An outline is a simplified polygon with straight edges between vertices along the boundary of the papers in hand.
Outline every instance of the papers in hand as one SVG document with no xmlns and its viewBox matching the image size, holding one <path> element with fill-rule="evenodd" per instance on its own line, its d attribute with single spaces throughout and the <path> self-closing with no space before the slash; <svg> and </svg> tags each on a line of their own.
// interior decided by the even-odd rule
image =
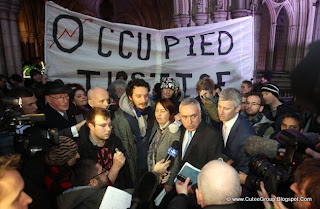
<svg viewBox="0 0 320 209">
<path fill-rule="evenodd" d="M 191 181 L 192 181 L 194 185 L 195 184 L 197 183 L 197 177 L 201 170 L 197 168 L 190 164 L 191 163 L 186 162 L 181 169 L 178 174 L 179 176 L 179 174 L 185 176 L 185 177 L 189 177 Z M 179 179 L 175 178 L 174 182 L 177 182 L 178 180 Z"/>
<path fill-rule="evenodd" d="M 101 203 L 99 209 L 125 209 L 130 208 L 131 204 L 132 195 L 126 192 L 111 186 L 108 186 Z"/>
</svg>

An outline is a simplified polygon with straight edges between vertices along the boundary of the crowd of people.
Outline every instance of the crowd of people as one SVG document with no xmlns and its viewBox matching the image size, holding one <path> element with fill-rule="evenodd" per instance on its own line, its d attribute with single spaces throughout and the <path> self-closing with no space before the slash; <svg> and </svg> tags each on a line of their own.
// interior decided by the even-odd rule
<svg viewBox="0 0 320 209">
<path fill-rule="evenodd" d="M 0 75 L 0 97 L 20 97 L 22 101 L 21 107 L 11 107 L 18 113 L 24 115 L 44 113 L 46 120 L 34 124 L 16 125 L 17 135 L 35 127 L 43 129 L 56 129 L 59 135 L 58 142 L 49 144 L 38 156 L 21 153 L 21 166 L 19 167 L 20 155 L 11 152 L 2 147 L 0 161 L 0 208 L 27 208 L 32 201 L 30 208 L 57 208 L 61 209 L 82 208 L 98 208 L 107 187 L 112 186 L 132 193 L 145 172 L 154 172 L 159 178 L 159 190 L 164 189 L 167 194 L 159 208 L 286 208 L 280 201 L 257 203 L 239 201 L 241 197 L 269 197 L 262 182 L 258 191 L 246 187 L 246 176 L 252 172 L 249 168 L 250 156 L 245 149 L 247 139 L 252 135 L 271 140 L 278 140 L 282 148 L 286 149 L 286 144 L 281 142 L 280 132 L 285 130 L 300 137 L 305 158 L 318 158 L 319 147 L 320 117 L 317 113 L 298 106 L 294 101 L 283 101 L 280 96 L 280 88 L 271 79 L 270 73 L 266 73 L 258 84 L 254 84 L 250 81 L 243 81 L 239 89 L 233 88 L 222 89 L 208 76 L 202 76 L 197 83 L 196 88 L 198 94 L 196 98 L 186 98 L 177 81 L 171 77 L 167 77 L 154 86 L 151 98 L 149 94 L 151 87 L 144 79 L 135 79 L 127 82 L 127 75 L 124 71 L 118 72 L 116 80 L 107 89 L 100 87 L 92 87 L 87 91 L 79 84 L 66 84 L 61 80 L 50 81 L 46 75 L 42 75 L 40 71 L 33 69 L 30 73 L 31 79 L 22 88 L 22 77 L 13 74 L 10 78 Z M 295 179 L 290 187 L 297 197 L 312 198 L 312 201 L 298 202 L 294 203 L 294 208 L 320 208 L 320 192 L 318 188 L 320 167 L 319 159 L 309 159 L 298 167 L 294 175 Z M 175 180 L 179 171 L 186 162 L 201 170 L 197 184 L 188 187 L 189 178 L 184 182 Z M 176 140 L 180 143 L 177 157 L 171 161 L 166 160 L 168 150 Z M 33 167 L 32 160 L 37 160 Z M 1 111 L 6 111 L 3 105 Z M 225 162 L 220 161 L 222 156 Z"/>
</svg>

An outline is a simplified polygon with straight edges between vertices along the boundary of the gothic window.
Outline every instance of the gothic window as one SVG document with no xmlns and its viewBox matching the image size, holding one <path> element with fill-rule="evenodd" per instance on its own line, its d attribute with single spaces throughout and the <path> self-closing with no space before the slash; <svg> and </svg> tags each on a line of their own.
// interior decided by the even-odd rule
<svg viewBox="0 0 320 209">
<path fill-rule="evenodd" d="M 282 8 L 277 19 L 276 33 L 275 38 L 274 56 L 273 59 L 273 70 L 276 71 L 284 71 L 285 60 L 286 54 L 288 35 L 288 31 L 289 21 L 287 13 L 285 9 L 286 8 Z"/>
<path fill-rule="evenodd" d="M 257 69 L 258 71 L 262 71 L 265 70 L 266 66 L 266 60 L 268 49 L 269 38 L 270 30 L 270 17 L 268 9 L 266 5 L 265 4 L 261 6 L 261 13 L 260 30 L 259 47 L 258 58 Z"/>
</svg>

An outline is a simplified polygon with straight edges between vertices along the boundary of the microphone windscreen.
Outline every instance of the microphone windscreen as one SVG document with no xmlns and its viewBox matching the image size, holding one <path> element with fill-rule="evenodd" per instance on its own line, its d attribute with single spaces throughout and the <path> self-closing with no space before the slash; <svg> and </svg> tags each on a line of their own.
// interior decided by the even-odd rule
<svg viewBox="0 0 320 209">
<path fill-rule="evenodd" d="M 278 155 L 278 151 L 280 147 L 280 145 L 276 140 L 268 139 L 263 138 L 258 136 L 250 136 L 247 140 L 245 144 L 245 150 L 249 155 L 254 156 L 260 153 L 262 153 L 266 155 L 266 156 L 270 158 L 274 158 Z"/>
<path fill-rule="evenodd" d="M 158 177 L 152 172 L 146 172 L 140 179 L 135 189 L 134 190 L 132 197 L 132 201 L 135 202 L 139 203 L 137 204 L 142 204 L 146 203 L 150 201 L 155 191 L 158 184 Z"/>
<path fill-rule="evenodd" d="M 174 141 L 171 146 L 173 148 L 177 150 L 180 150 L 181 146 L 181 142 L 179 141 Z"/>
</svg>

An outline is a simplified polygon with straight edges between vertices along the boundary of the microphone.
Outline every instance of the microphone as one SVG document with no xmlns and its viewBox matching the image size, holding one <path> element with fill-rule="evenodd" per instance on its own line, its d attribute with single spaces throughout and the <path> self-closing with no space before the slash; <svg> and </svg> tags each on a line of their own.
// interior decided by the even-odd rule
<svg viewBox="0 0 320 209">
<path fill-rule="evenodd" d="M 181 142 L 179 141 L 174 141 L 171 146 L 168 150 L 168 154 L 165 159 L 165 163 L 166 162 L 169 160 L 171 160 L 171 162 L 168 168 L 166 169 L 169 170 L 170 170 L 171 166 L 172 168 L 173 162 L 178 153 L 178 149 L 179 151 L 181 147 Z"/>
<path fill-rule="evenodd" d="M 217 158 L 217 160 L 224 162 L 230 165 L 231 165 L 235 162 L 234 161 L 225 155 L 223 154 L 219 154 Z"/>
<path fill-rule="evenodd" d="M 135 209 L 140 205 L 148 204 L 150 201 L 155 191 L 158 184 L 158 177 L 152 172 L 146 172 L 140 179 L 135 189 L 134 190 L 132 197 L 131 205 L 130 209 Z"/>
<path fill-rule="evenodd" d="M 279 151 L 281 151 L 280 146 L 280 144 L 275 140 L 262 138 L 262 137 L 251 135 L 247 140 L 245 144 L 245 151 L 252 156 L 254 156 L 260 153 L 266 154 L 265 155 L 269 158 L 274 158 L 278 156 Z"/>
<path fill-rule="evenodd" d="M 177 133 L 179 129 L 182 124 L 179 120 L 176 120 L 168 126 L 170 132 L 174 134 L 175 133 Z"/>
</svg>

